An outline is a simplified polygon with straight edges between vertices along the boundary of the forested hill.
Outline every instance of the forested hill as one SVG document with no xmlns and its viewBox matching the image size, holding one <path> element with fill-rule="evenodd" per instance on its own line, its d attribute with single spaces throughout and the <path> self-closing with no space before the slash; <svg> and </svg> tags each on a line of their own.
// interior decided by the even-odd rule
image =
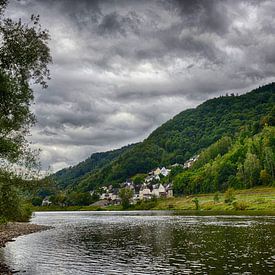
<svg viewBox="0 0 275 275">
<path fill-rule="evenodd" d="M 74 166 L 67 168 L 61 170 L 54 174 L 52 177 L 60 188 L 65 188 L 69 186 L 75 185 L 82 177 L 88 173 L 91 173 L 102 167 L 115 159 L 120 155 L 126 150 L 135 145 L 129 145 L 116 150 L 109 151 L 105 152 L 95 153 L 85 160 Z"/>
<path fill-rule="evenodd" d="M 241 96 L 231 95 L 212 99 L 205 102 L 194 109 L 185 110 L 155 130 L 147 139 L 140 143 L 125 149 L 109 162 L 102 165 L 98 165 L 96 170 L 86 174 L 74 181 L 78 184 L 78 189 L 85 190 L 93 189 L 98 185 L 120 182 L 138 173 L 148 172 L 149 170 L 158 166 L 167 165 L 175 163 L 182 163 L 192 156 L 215 142 L 223 136 L 229 136 L 233 137 L 242 130 L 255 134 L 259 131 L 260 123 L 261 118 L 267 115 L 275 105 L 275 83 L 261 87 Z M 65 182 L 61 175 L 57 172 L 59 182 Z"/>
</svg>

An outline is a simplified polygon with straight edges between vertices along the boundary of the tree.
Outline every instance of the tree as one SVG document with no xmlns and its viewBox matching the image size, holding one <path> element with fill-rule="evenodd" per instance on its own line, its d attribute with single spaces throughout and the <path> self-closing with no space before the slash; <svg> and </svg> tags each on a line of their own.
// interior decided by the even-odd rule
<svg viewBox="0 0 275 275">
<path fill-rule="evenodd" d="M 260 163 L 256 155 L 248 152 L 246 156 L 246 158 L 244 162 L 244 172 L 246 180 L 247 187 L 251 187 L 255 185 L 257 182 L 259 178 L 260 168 Z"/>
<path fill-rule="evenodd" d="M 31 20 L 29 24 L 24 24 L 21 20 L 15 22 L 8 18 L 5 18 L 3 13 L 6 7 L 7 1 L 1 1 L 0 6 L 0 32 L 1 36 L 0 59 L 0 142 L 0 158 L 4 158 L 11 162 L 15 162 L 22 158 L 26 158 L 28 164 L 30 160 L 29 152 L 26 147 L 26 140 L 25 138 L 30 126 L 36 121 L 29 107 L 34 98 L 30 83 L 41 84 L 43 88 L 47 88 L 46 81 L 49 77 L 49 72 L 47 65 L 51 60 L 50 52 L 47 43 L 49 36 L 48 32 L 42 29 L 39 23 L 39 16 L 31 15 Z"/>
<path fill-rule="evenodd" d="M 275 180 L 275 157 L 274 148 L 273 151 L 271 147 L 266 147 L 264 151 L 264 166 L 265 166 L 267 171 L 270 173 L 272 180 Z"/>
<path fill-rule="evenodd" d="M 32 15 L 30 19 L 30 23 L 24 24 L 20 19 L 16 22 L 10 19 L 5 17 L 4 12 L 7 5 L 7 0 L 0 0 L 0 35 L 1 39 L 0 52 L 0 186 L 1 208 L 6 210 L 0 213 L 10 219 L 15 219 L 17 214 L 21 211 L 19 199 L 13 201 L 13 210 L 9 210 L 5 207 L 9 206 L 11 197 L 18 193 L 18 186 L 16 186 L 19 179 L 18 175 L 22 174 L 25 178 L 28 176 L 25 171 L 37 168 L 36 155 L 30 149 L 26 140 L 26 136 L 30 126 L 34 124 L 35 118 L 29 107 L 34 99 L 31 85 L 36 84 L 40 84 L 43 89 L 47 87 L 46 81 L 49 79 L 49 71 L 47 66 L 51 61 L 50 51 L 47 43 L 49 39 L 48 31 L 42 29 L 39 23 L 39 16 Z M 20 174 L 18 167 L 25 167 Z M 11 169 L 15 163 L 17 169 Z"/>
<path fill-rule="evenodd" d="M 133 190 L 127 187 L 120 189 L 119 194 L 120 199 L 121 197 L 121 201 L 123 209 L 128 209 L 130 205 L 130 201 L 133 196 Z"/>
<path fill-rule="evenodd" d="M 232 188 L 230 188 L 225 192 L 224 197 L 224 202 L 230 204 L 235 200 L 235 190 Z"/>
<path fill-rule="evenodd" d="M 43 199 L 42 198 L 37 196 L 37 197 L 32 198 L 32 202 L 31 200 L 33 206 L 41 206 L 42 204 Z"/>
</svg>

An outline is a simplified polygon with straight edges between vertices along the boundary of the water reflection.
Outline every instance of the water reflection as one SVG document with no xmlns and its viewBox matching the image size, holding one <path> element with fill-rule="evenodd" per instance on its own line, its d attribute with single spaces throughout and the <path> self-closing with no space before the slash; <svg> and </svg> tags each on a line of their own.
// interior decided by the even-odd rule
<svg viewBox="0 0 275 275">
<path fill-rule="evenodd" d="M 34 223 L 54 225 L 56 229 L 21 237 L 15 242 L 8 245 L 2 252 L 2 258 L 12 267 L 28 274 L 234 274 L 275 274 L 275 219 L 271 217 L 201 217 L 175 216 L 165 212 L 130 212 L 126 213 L 94 212 L 61 212 L 59 213 L 37 213 L 33 220 Z"/>
</svg>

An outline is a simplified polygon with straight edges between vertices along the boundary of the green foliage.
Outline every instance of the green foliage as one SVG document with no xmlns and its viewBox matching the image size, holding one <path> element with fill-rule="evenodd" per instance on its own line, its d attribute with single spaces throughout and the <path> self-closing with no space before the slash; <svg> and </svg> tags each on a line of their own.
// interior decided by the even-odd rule
<svg viewBox="0 0 275 275">
<path fill-rule="evenodd" d="M 88 192 L 71 192 L 65 197 L 61 196 L 61 202 L 60 199 L 57 199 L 55 203 L 56 205 L 60 205 L 65 204 L 71 206 L 85 206 L 89 205 L 94 202 L 90 193 Z"/>
<path fill-rule="evenodd" d="M 29 206 L 26 206 L 23 201 L 21 197 L 19 196 L 18 189 L 8 182 L 0 184 L 0 211 L 1 215 L 0 215 L 2 220 L 11 221 L 28 221 L 31 216 L 31 212 Z"/>
<path fill-rule="evenodd" d="M 41 84 L 42 88 L 46 88 L 46 82 L 49 78 L 49 72 L 47 65 L 51 62 L 51 58 L 47 44 L 49 37 L 47 30 L 43 30 L 39 22 L 39 16 L 32 15 L 28 24 L 24 24 L 20 19 L 16 22 L 4 16 L 7 1 L 4 0 L 0 2 L 0 34 L 1 38 L 0 53 L 0 212 L 1 218 L 10 221 L 24 221 L 28 220 L 31 214 L 30 208 L 24 205 L 20 193 L 22 189 L 21 183 L 27 184 L 27 181 L 21 179 L 31 178 L 33 170 L 37 167 L 36 156 L 30 149 L 26 138 L 29 128 L 36 121 L 31 111 L 30 106 L 34 99 L 32 87 L 33 84 Z M 18 167 L 22 167 L 24 171 L 20 175 Z"/>
<path fill-rule="evenodd" d="M 136 174 L 136 175 L 132 177 L 132 180 L 135 185 L 137 185 L 143 183 L 145 178 L 147 177 L 147 174 Z"/>
<path fill-rule="evenodd" d="M 42 204 L 43 199 L 40 197 L 36 197 L 32 198 L 31 202 L 33 206 L 41 206 Z"/>
<path fill-rule="evenodd" d="M 271 177 L 268 172 L 264 169 L 262 171 L 261 169 L 260 176 L 260 180 L 263 185 L 268 185 L 271 181 Z"/>
<path fill-rule="evenodd" d="M 6 217 L 5 217 L 1 215 L 0 216 L 0 226 L 2 224 L 6 224 L 7 222 L 7 221 Z"/>
<path fill-rule="evenodd" d="M 213 144 L 208 147 L 208 148 L 203 150 L 200 154 L 199 159 L 195 162 L 194 167 L 200 167 L 214 159 L 219 155 L 221 155 L 221 156 L 228 152 L 232 144 L 232 140 L 230 137 L 224 136 L 226 137 L 223 137 Z"/>
<path fill-rule="evenodd" d="M 235 199 L 235 190 L 233 188 L 230 188 L 225 192 L 224 197 L 224 202 L 228 204 L 234 203 L 233 202 Z"/>
<path fill-rule="evenodd" d="M 123 209 L 128 209 L 130 206 L 130 201 L 133 196 L 133 190 L 129 188 L 125 187 L 126 188 L 121 188 L 119 192 L 119 197 L 121 198 L 121 202 Z"/>
<path fill-rule="evenodd" d="M 224 191 L 230 187 L 238 189 L 243 188 L 249 188 L 260 184 L 271 185 L 274 180 L 275 156 L 275 144 L 273 144 L 273 139 L 275 135 L 275 127 L 267 126 L 254 136 L 248 136 L 244 137 L 241 135 L 235 139 L 228 151 L 222 156 L 219 154 L 213 159 L 203 165 L 202 164 L 196 165 L 191 169 L 186 170 L 176 176 L 173 181 L 174 185 L 174 191 L 176 195 L 190 194 L 195 193 L 206 193 L 211 192 Z M 204 152 L 208 152 L 207 148 Z"/>
<path fill-rule="evenodd" d="M 198 210 L 199 210 L 200 206 L 199 205 L 199 200 L 197 197 L 192 200 L 192 201 L 195 205 L 195 209 Z"/>
<path fill-rule="evenodd" d="M 192 183 L 188 184 L 186 189 L 180 183 L 181 172 L 171 177 L 176 183 L 177 194 L 182 194 L 198 192 L 214 192 L 218 190 L 226 190 L 231 183 L 240 189 L 244 183 L 236 175 L 239 159 L 244 159 L 249 149 L 244 146 L 248 138 L 262 130 L 263 125 L 258 122 L 264 116 L 271 115 L 275 101 L 275 84 L 272 83 L 240 96 L 229 96 L 216 98 L 207 101 L 196 108 L 184 111 L 173 118 L 154 131 L 150 136 L 141 143 L 132 146 L 117 154 L 115 158 L 107 162 L 102 162 L 95 170 L 83 171 L 84 175 L 67 182 L 73 186 L 77 185 L 77 190 L 93 190 L 98 186 L 122 182 L 139 173 L 148 173 L 152 168 L 173 164 L 177 162 L 182 163 L 202 150 L 200 158 L 194 168 L 198 169 L 195 175 L 185 175 L 183 181 L 187 181 L 186 177 L 191 178 Z M 270 175 L 274 174 L 274 167 L 270 165 L 272 156 L 268 155 L 266 163 Z M 238 134 L 240 146 L 233 146 L 235 151 L 229 157 L 228 152 L 235 140 Z M 206 169 L 207 164 L 210 175 L 204 180 Z M 61 174 L 58 181 L 64 183 L 66 178 Z M 251 182 L 250 185 L 254 185 L 259 183 Z M 78 170 L 78 166 L 71 168 Z M 228 159 L 223 159 L 226 154 Z M 257 155 L 258 153 L 250 152 Z M 262 163 L 262 159 L 258 160 Z"/>
<path fill-rule="evenodd" d="M 51 60 L 47 43 L 49 36 L 47 30 L 43 30 L 39 24 L 39 16 L 32 16 L 29 24 L 23 24 L 20 20 L 16 22 L 8 18 L 1 17 L 0 24 L 1 43 L 0 50 L 0 147 L 0 157 L 8 160 L 12 162 L 16 162 L 20 159 L 29 157 L 27 148 L 27 143 L 25 137 L 28 132 L 28 128 L 34 123 L 34 117 L 29 107 L 33 100 L 33 92 L 29 83 L 31 81 L 46 87 L 46 83 L 45 79 L 49 79 L 49 72 L 47 65 Z M 1 9 L 4 3 L 1 3 Z"/>
<path fill-rule="evenodd" d="M 85 179 L 90 177 L 91 173 L 95 173 L 101 168 L 107 165 L 112 161 L 119 157 L 123 152 L 130 149 L 134 145 L 130 145 L 121 148 L 121 149 L 100 153 L 92 154 L 89 158 L 82 162 L 81 162 L 75 166 L 63 169 L 59 171 L 50 177 L 58 184 L 56 185 L 62 189 L 70 187 L 82 180 L 86 183 Z M 90 184 L 89 179 L 86 184 L 88 185 Z M 93 188 L 86 188 L 89 189 L 95 189 Z"/>
<path fill-rule="evenodd" d="M 243 201 L 234 201 L 232 204 L 234 208 L 234 210 L 241 211 L 245 210 L 249 207 L 247 203 Z"/>
<path fill-rule="evenodd" d="M 156 207 L 157 205 L 157 200 L 153 198 L 154 199 L 148 200 L 146 200 L 138 201 L 133 207 L 134 210 L 150 210 Z"/>
</svg>

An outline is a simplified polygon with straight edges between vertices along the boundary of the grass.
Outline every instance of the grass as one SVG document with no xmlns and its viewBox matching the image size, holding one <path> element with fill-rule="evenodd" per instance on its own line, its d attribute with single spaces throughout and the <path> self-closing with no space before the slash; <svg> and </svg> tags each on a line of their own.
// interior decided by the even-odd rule
<svg viewBox="0 0 275 275">
<path fill-rule="evenodd" d="M 219 202 L 214 202 L 214 198 L 215 194 L 201 194 L 179 197 L 158 199 L 152 203 L 152 201 L 143 202 L 140 204 L 132 206 L 129 210 L 175 210 L 180 213 L 187 214 L 206 215 L 211 214 L 216 215 L 220 214 L 224 215 L 228 214 L 253 215 L 275 215 L 275 187 L 254 187 L 256 188 L 241 190 L 236 190 L 234 195 L 235 199 L 232 203 L 224 203 L 225 197 L 224 193 L 219 193 Z M 101 207 L 95 206 L 76 206 L 60 207 L 56 206 L 34 207 L 32 211 L 99 211 L 101 210 L 118 211 L 122 210 L 122 206 L 118 205 L 112 206 Z M 196 210 L 196 204 L 193 202 L 194 198 L 198 198 L 199 206 L 199 210 Z"/>
<path fill-rule="evenodd" d="M 224 202 L 225 198 L 224 192 L 219 194 L 219 202 L 214 202 L 214 194 L 201 194 L 189 196 L 179 197 L 164 199 L 159 200 L 155 208 L 153 209 L 162 210 L 170 209 L 177 210 L 195 210 L 197 205 L 193 202 L 194 198 L 198 198 L 199 202 L 199 207 L 200 211 L 245 211 L 266 211 L 275 213 L 275 187 L 258 187 L 250 189 L 242 190 L 236 190 L 234 195 L 235 199 L 231 204 Z"/>
</svg>

